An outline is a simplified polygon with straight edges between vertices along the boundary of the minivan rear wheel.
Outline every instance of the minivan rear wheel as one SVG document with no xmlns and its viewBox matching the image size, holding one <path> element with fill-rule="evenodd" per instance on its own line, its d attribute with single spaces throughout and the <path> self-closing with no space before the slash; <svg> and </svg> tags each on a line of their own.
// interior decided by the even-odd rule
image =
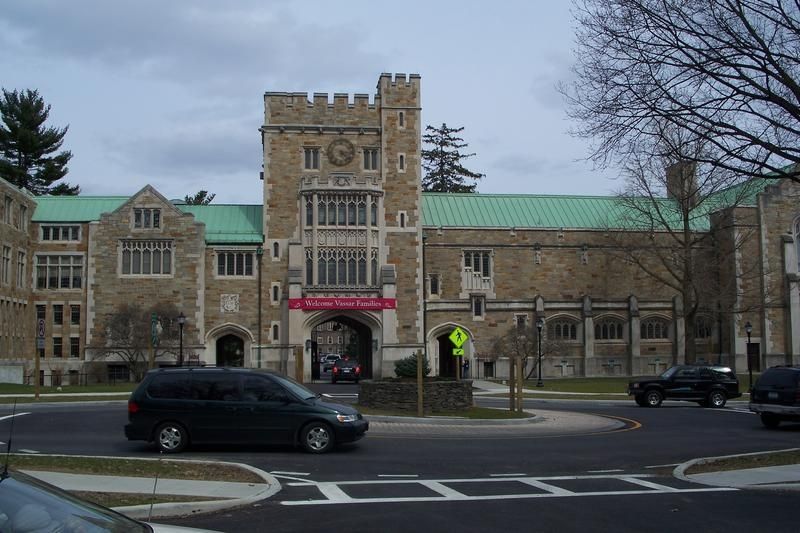
<svg viewBox="0 0 800 533">
<path fill-rule="evenodd" d="M 173 422 L 166 422 L 159 425 L 155 432 L 155 442 L 160 451 L 164 453 L 179 453 L 188 445 L 188 434 L 185 428 L 180 424 Z"/>
<path fill-rule="evenodd" d="M 760 416 L 763 425 L 768 428 L 775 428 L 779 426 L 780 422 L 780 418 L 773 414 L 767 413 L 762 413 Z"/>
<path fill-rule="evenodd" d="M 334 444 L 334 437 L 331 428 L 326 424 L 322 422 L 312 422 L 305 426 L 301 432 L 300 438 L 301 444 L 305 450 L 311 453 L 323 453 L 331 449 Z"/>
</svg>

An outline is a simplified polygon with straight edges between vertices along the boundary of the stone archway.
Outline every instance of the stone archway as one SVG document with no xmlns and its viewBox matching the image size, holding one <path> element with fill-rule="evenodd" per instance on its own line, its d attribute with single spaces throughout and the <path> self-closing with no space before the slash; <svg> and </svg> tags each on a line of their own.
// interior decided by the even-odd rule
<svg viewBox="0 0 800 533">
<path fill-rule="evenodd" d="M 431 365 L 437 371 L 439 376 L 452 378 L 456 377 L 456 373 L 459 365 L 467 358 L 471 364 L 475 363 L 472 359 L 474 348 L 474 337 L 472 331 L 463 325 L 451 322 L 447 322 L 436 326 L 430 329 L 429 334 L 426 340 Z M 464 349 L 464 356 L 457 357 L 453 355 L 453 350 L 454 346 L 449 337 L 457 326 L 466 333 L 468 337 L 468 341 L 461 347 Z"/>
<path fill-rule="evenodd" d="M 378 345 L 377 341 L 380 337 L 379 322 L 377 325 L 360 313 L 329 311 L 312 317 L 307 324 L 310 333 L 307 338 L 312 339 L 312 346 L 320 353 L 338 353 L 343 356 L 357 359 L 361 365 L 363 379 L 371 379 L 375 374 L 375 359 L 378 354 L 376 349 Z M 329 336 L 333 341 L 341 336 L 341 344 L 333 347 L 327 341 Z M 333 324 L 333 329 L 327 330 L 329 324 Z"/>
<path fill-rule="evenodd" d="M 217 366 L 234 367 L 243 367 L 245 362 L 244 340 L 240 337 L 233 334 L 227 334 L 217 339 L 216 344 L 216 354 Z"/>
</svg>

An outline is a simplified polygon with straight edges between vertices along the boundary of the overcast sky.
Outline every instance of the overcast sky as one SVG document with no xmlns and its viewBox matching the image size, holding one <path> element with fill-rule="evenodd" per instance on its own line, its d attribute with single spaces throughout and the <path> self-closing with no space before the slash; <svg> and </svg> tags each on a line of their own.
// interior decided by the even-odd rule
<svg viewBox="0 0 800 533">
<path fill-rule="evenodd" d="M 50 125 L 70 127 L 65 146 L 74 153 L 66 181 L 81 186 L 83 195 L 130 195 L 149 183 L 171 199 L 204 189 L 217 194 L 214 203 L 261 203 L 261 150 L 259 128 L 263 122 L 263 93 L 272 91 L 374 93 L 380 72 L 421 74 L 423 124 L 465 126 L 462 136 L 476 156 L 466 161 L 467 168 L 487 174 L 477 187 L 481 193 L 610 194 L 621 187 L 613 172 L 592 170 L 585 142 L 569 136 L 563 101 L 554 86 L 570 77 L 574 28 L 567 0 L 478 1 L 454 0 L 386 2 L 378 1 L 186 0 L 9 0 L 0 8 L 0 85 L 6 89 L 37 89 L 52 107 Z"/>
</svg>

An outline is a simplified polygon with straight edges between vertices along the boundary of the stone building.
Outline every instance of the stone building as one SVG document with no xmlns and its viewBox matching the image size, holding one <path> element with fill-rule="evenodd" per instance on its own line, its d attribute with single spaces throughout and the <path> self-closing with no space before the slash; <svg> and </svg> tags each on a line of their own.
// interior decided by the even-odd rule
<svg viewBox="0 0 800 533">
<path fill-rule="evenodd" d="M 543 322 L 543 334 L 550 347 L 542 362 L 544 377 L 652 374 L 686 359 L 683 340 L 686 333 L 683 305 L 675 291 L 656 283 L 642 270 L 618 259 L 612 227 L 616 198 L 608 197 L 421 193 L 421 77 L 381 74 L 375 95 L 265 93 L 263 134 L 263 203 L 254 205 L 185 205 L 148 186 L 128 197 L 33 197 L 2 181 L 0 194 L 5 200 L 0 227 L 3 267 L 0 274 L 0 353 L 4 368 L 23 365 L 28 377 L 38 354 L 43 379 L 78 379 L 92 370 L 97 378 L 128 377 L 125 360 L 111 351 L 111 324 L 125 305 L 149 311 L 157 304 L 182 317 L 179 338 L 174 335 L 178 316 L 156 316 L 139 352 L 152 354 L 152 365 L 203 364 L 273 368 L 307 381 L 318 377 L 317 354 L 331 352 L 358 358 L 367 377 L 393 376 L 394 361 L 425 348 L 435 375 L 453 375 L 458 368 L 448 336 L 459 326 L 468 336 L 463 355 L 472 363 L 471 375 L 504 377 L 508 372 L 508 358 L 492 349 L 492 339 L 516 327 Z M 800 363 L 800 294 L 797 289 L 800 218 L 796 183 L 776 182 L 734 209 L 715 211 L 698 231 L 714 232 L 719 247 L 733 249 L 732 258 L 712 274 L 724 281 L 718 309 L 702 309 L 695 327 L 696 359 L 747 368 L 747 323 L 752 324 L 749 347 L 756 369 L 775 364 Z"/>
</svg>

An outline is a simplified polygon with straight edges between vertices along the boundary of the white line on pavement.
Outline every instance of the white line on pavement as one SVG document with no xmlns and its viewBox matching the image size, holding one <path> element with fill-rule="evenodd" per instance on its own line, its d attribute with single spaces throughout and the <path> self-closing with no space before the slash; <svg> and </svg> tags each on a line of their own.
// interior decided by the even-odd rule
<svg viewBox="0 0 800 533">
<path fill-rule="evenodd" d="M 588 473 L 607 473 L 624 472 L 624 470 L 620 469 L 609 469 L 605 470 L 592 470 L 586 472 Z"/>
<path fill-rule="evenodd" d="M 420 476 L 417 474 L 380 474 L 376 477 L 383 478 L 417 478 Z"/>
<path fill-rule="evenodd" d="M 491 478 L 492 477 L 522 477 L 526 475 L 523 473 L 508 473 L 506 474 L 489 474 Z"/>
<path fill-rule="evenodd" d="M 668 464 L 656 465 L 646 466 L 642 468 L 649 469 L 661 468 L 670 467 L 675 467 L 680 465 L 682 463 L 676 463 L 672 464 Z"/>
<path fill-rule="evenodd" d="M 12 415 L 8 415 L 6 416 L 0 417 L 0 421 L 1 421 L 12 418 L 13 417 L 17 417 L 30 414 L 29 412 L 22 412 L 20 413 L 16 413 Z"/>
<path fill-rule="evenodd" d="M 276 475 L 298 476 L 307 476 L 311 474 L 309 473 L 299 472 L 281 471 L 272 471 L 271 474 Z"/>
</svg>

